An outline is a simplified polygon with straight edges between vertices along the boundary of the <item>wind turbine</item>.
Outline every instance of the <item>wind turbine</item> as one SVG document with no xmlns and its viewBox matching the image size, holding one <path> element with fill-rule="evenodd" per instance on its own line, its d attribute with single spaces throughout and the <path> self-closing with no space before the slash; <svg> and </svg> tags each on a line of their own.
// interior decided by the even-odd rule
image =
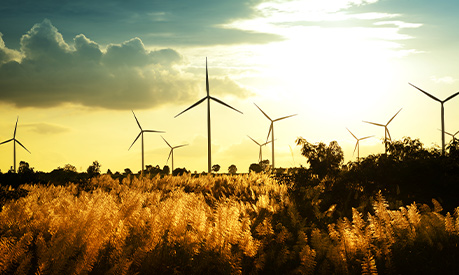
<svg viewBox="0 0 459 275">
<path fill-rule="evenodd" d="M 388 144 L 387 142 L 388 140 L 391 141 L 391 137 L 388 128 L 388 126 L 390 123 L 395 117 L 402 109 L 402 107 L 385 125 L 367 121 L 363 121 L 363 122 L 371 124 L 378 126 L 384 127 L 385 129 L 385 152 L 387 155 L 387 150 Z"/>
<path fill-rule="evenodd" d="M 457 140 L 455 136 L 459 133 L 459 131 L 458 131 L 454 134 L 449 133 L 445 131 L 446 134 L 450 135 L 453 139 L 453 141 Z"/>
<path fill-rule="evenodd" d="M 17 119 L 14 131 L 13 138 L 0 143 L 0 145 L 3 144 L 7 143 L 11 141 L 13 141 L 13 152 L 14 163 L 13 168 L 14 166 L 14 171 L 16 174 L 16 143 L 17 143 L 22 147 L 28 152 L 31 153 L 28 149 L 24 148 L 26 147 L 20 143 L 15 137 L 16 137 L 16 133 L 18 121 L 18 116 Z"/>
<path fill-rule="evenodd" d="M 271 123 L 267 138 L 268 139 L 270 134 L 271 134 L 272 150 L 272 169 L 276 168 L 275 167 L 274 150 L 274 130 L 273 126 L 274 122 L 291 117 L 297 115 L 297 114 L 287 116 L 279 118 L 273 120 L 259 107 L 254 103 L 257 108 L 271 121 Z"/>
<path fill-rule="evenodd" d="M 263 159 L 262 158 L 262 146 L 264 146 L 271 142 L 272 141 L 268 141 L 262 144 L 259 143 L 249 136 L 248 137 L 259 146 L 259 162 L 260 164 Z"/>
<path fill-rule="evenodd" d="M 144 169 L 144 132 L 165 133 L 163 131 L 149 130 L 143 130 L 138 120 L 135 115 L 135 113 L 131 110 L 140 129 L 140 132 L 131 145 L 128 150 L 132 149 L 131 148 L 141 135 L 141 146 L 142 160 L 142 164 L 141 175 L 143 175 Z"/>
<path fill-rule="evenodd" d="M 444 155 L 445 149 L 445 136 L 444 109 L 444 103 L 453 98 L 459 94 L 459 92 L 457 92 L 444 100 L 443 101 L 428 93 L 419 88 L 414 85 L 410 83 L 408 83 L 412 86 L 422 92 L 426 95 L 435 100 L 441 103 L 441 122 L 442 130 L 441 128 L 442 134 L 442 155 Z"/>
<path fill-rule="evenodd" d="M 208 143 L 208 173 L 211 173 L 212 162 L 211 159 L 211 132 L 210 111 L 210 101 L 213 100 L 221 104 L 242 114 L 242 112 L 234 108 L 220 100 L 211 96 L 210 97 L 209 86 L 208 74 L 207 63 L 207 56 L 206 59 L 206 86 L 207 96 L 206 96 L 174 117 L 175 118 L 187 111 L 198 105 L 204 101 L 207 100 L 207 121 Z"/>
<path fill-rule="evenodd" d="M 369 136 L 361 138 L 357 138 L 348 128 L 346 128 L 350 133 L 356 140 L 356 144 L 353 154 L 357 149 L 357 161 L 359 161 L 359 146 L 360 148 L 359 143 L 360 141 L 368 138 L 373 137 L 374 136 Z"/>
<path fill-rule="evenodd" d="M 168 146 L 171 148 L 168 158 L 166 162 L 166 164 L 171 156 L 172 156 L 172 170 L 171 170 L 173 173 L 174 169 L 174 159 L 173 150 L 177 148 L 183 147 L 188 145 L 189 144 L 180 145 L 172 147 L 166 140 L 167 139 L 164 139 L 165 138 L 161 136 Z"/>
</svg>

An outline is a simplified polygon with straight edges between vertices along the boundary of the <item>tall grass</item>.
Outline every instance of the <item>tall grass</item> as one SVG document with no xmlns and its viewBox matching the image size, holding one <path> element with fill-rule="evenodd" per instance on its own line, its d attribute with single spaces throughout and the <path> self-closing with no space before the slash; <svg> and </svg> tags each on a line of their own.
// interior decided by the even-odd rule
<svg viewBox="0 0 459 275">
<path fill-rule="evenodd" d="M 149 274 L 153 273 L 220 274 L 276 274 L 283 273 L 318 274 L 393 274 L 458 269 L 458 264 L 449 260 L 458 257 L 459 229 L 459 208 L 453 213 L 441 214 L 441 206 L 434 201 L 434 208 L 413 204 L 391 211 L 384 197 L 380 194 L 374 198 L 372 213 L 364 213 L 352 208 L 352 219 L 336 218 L 324 227 L 309 223 L 309 217 L 302 217 L 290 197 L 291 188 L 265 175 L 252 174 L 235 176 L 202 176 L 197 178 L 186 175 L 179 177 L 129 178 L 119 182 L 106 175 L 94 178 L 84 186 L 72 184 L 64 186 L 22 185 L 28 192 L 27 196 L 6 202 L 0 213 L 0 274 Z M 312 195 L 316 205 L 321 201 Z"/>
</svg>

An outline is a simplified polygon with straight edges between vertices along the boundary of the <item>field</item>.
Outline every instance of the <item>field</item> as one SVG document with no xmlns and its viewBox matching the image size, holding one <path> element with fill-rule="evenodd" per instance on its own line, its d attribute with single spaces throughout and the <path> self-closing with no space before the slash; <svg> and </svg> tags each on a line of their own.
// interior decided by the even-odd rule
<svg viewBox="0 0 459 275">
<path fill-rule="evenodd" d="M 370 206 L 360 203 L 346 210 L 338 199 L 335 204 L 326 202 L 330 187 L 330 178 L 302 181 L 305 175 L 298 172 L 295 177 L 274 177 L 266 174 L 193 176 L 186 174 L 182 176 L 128 177 L 120 181 L 106 174 L 94 177 L 83 184 L 70 183 L 63 185 L 24 184 L 16 189 L 3 187 L 5 200 L 0 215 L 0 274 L 281 274 L 444 274 L 459 270 L 459 208 L 446 213 L 435 199 L 430 205 L 413 203 L 393 209 L 380 191 L 366 200 Z"/>
</svg>

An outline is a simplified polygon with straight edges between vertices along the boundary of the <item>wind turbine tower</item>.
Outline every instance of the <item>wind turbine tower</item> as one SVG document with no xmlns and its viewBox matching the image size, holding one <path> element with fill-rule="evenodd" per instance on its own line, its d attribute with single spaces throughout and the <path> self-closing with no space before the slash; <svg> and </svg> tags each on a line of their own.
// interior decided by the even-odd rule
<svg viewBox="0 0 459 275">
<path fill-rule="evenodd" d="M 453 98 L 459 94 L 459 92 L 457 92 L 444 100 L 443 101 L 432 95 L 421 89 L 410 83 L 409 84 L 423 93 L 429 97 L 441 103 L 441 122 L 442 142 L 442 155 L 444 155 L 445 151 L 445 132 L 444 113 L 444 103 L 448 101 Z"/>
<path fill-rule="evenodd" d="M 174 147 L 169 144 L 164 137 L 161 136 L 162 138 L 171 149 L 167 160 L 166 162 L 166 164 L 171 156 L 172 156 L 172 168 L 171 172 L 175 171 L 174 170 L 174 159 L 173 150 L 181 147 L 187 146 L 188 144 L 181 145 L 175 146 Z"/>
<path fill-rule="evenodd" d="M 360 147 L 359 143 L 360 141 L 368 138 L 372 137 L 374 136 L 369 136 L 361 138 L 357 138 L 348 128 L 346 128 L 349 132 L 356 140 L 356 144 L 353 154 L 357 149 L 357 161 L 359 161 L 359 147 Z"/>
<path fill-rule="evenodd" d="M 268 141 L 266 142 L 261 144 L 259 143 L 249 136 L 248 137 L 259 146 L 259 158 L 258 162 L 261 163 L 263 161 L 262 156 L 262 147 L 270 143 L 272 141 Z"/>
<path fill-rule="evenodd" d="M 287 116 L 279 118 L 273 120 L 259 107 L 254 103 L 257 108 L 271 121 L 270 127 L 267 138 L 268 139 L 270 134 L 271 134 L 272 150 L 272 166 L 273 172 L 275 167 L 274 148 L 274 126 L 273 128 L 274 122 L 298 115 L 296 114 Z"/>
<path fill-rule="evenodd" d="M 210 96 L 209 85 L 208 75 L 207 60 L 207 56 L 206 59 L 206 86 L 207 96 L 206 96 L 195 103 L 174 117 L 175 118 L 187 111 L 198 105 L 204 101 L 207 100 L 207 122 L 208 144 L 208 172 L 210 175 L 211 171 L 212 164 L 211 155 L 211 131 L 210 110 L 210 101 L 212 100 L 238 112 L 242 114 L 242 112 L 234 108 L 220 100 L 214 97 Z"/>
<path fill-rule="evenodd" d="M 388 141 L 392 141 L 391 138 L 388 128 L 388 126 L 390 123 L 397 115 L 402 109 L 400 109 L 385 125 L 367 121 L 363 121 L 363 122 L 371 124 L 378 126 L 384 127 L 385 129 L 385 140 L 384 138 L 385 146 L 385 153 L 387 154 L 388 145 Z"/>
<path fill-rule="evenodd" d="M 28 152 L 31 153 L 28 149 L 27 150 L 23 144 L 16 139 L 16 135 L 18 120 L 18 116 L 17 119 L 14 131 L 13 138 L 10 139 L 2 142 L 1 141 L 0 145 L 3 144 L 7 143 L 11 141 L 13 141 L 13 156 L 14 166 L 13 164 L 14 169 L 14 173 L 16 173 L 16 143 L 17 143 L 22 147 Z"/>
<path fill-rule="evenodd" d="M 143 177 L 144 169 L 144 132 L 163 133 L 164 133 L 163 131 L 149 130 L 143 130 L 137 118 L 136 117 L 134 112 L 132 110 L 132 112 L 137 123 L 140 129 L 140 132 L 131 145 L 128 150 L 130 150 L 130 149 L 138 139 L 140 136 L 141 138 L 141 147 L 142 161 L 142 165 L 141 174 Z"/>
</svg>

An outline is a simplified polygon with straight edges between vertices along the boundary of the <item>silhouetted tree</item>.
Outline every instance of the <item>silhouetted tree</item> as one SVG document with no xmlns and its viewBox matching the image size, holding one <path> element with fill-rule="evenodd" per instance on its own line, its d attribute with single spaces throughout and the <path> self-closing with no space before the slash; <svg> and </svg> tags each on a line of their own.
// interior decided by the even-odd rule
<svg viewBox="0 0 459 275">
<path fill-rule="evenodd" d="M 93 177 L 99 175 L 100 173 L 100 168 L 101 166 L 97 160 L 95 161 L 94 161 L 92 165 L 90 165 L 87 169 L 87 173 L 89 177 Z"/>
<path fill-rule="evenodd" d="M 237 169 L 236 165 L 233 164 L 228 167 L 228 172 L 231 174 L 236 174 L 237 170 Z"/>
<path fill-rule="evenodd" d="M 131 170 L 132 169 L 126 168 L 125 167 L 123 175 L 125 176 L 133 174 Z"/>
<path fill-rule="evenodd" d="M 259 164 L 262 170 L 262 171 L 267 172 L 271 169 L 270 162 L 267 158 L 266 160 L 262 160 Z"/>
<path fill-rule="evenodd" d="M 212 166 L 211 171 L 214 172 L 218 172 L 220 169 L 220 165 L 216 164 Z"/>
<path fill-rule="evenodd" d="M 164 166 L 162 172 L 163 170 L 163 174 L 168 175 L 170 174 L 170 167 L 166 165 Z"/>
<path fill-rule="evenodd" d="M 173 176 L 178 176 L 182 175 L 186 173 L 191 173 L 184 168 L 176 168 L 172 173 Z"/>
<path fill-rule="evenodd" d="M 301 150 L 301 154 L 306 157 L 311 169 L 312 173 L 317 174 L 321 179 L 327 175 L 336 175 L 340 171 L 344 158 L 343 152 L 341 148 L 337 142 L 333 141 L 327 146 L 325 143 L 321 142 L 317 144 L 313 144 L 309 143 L 305 138 L 300 137 L 296 139 L 296 144 L 302 146 Z"/>
<path fill-rule="evenodd" d="M 77 171 L 76 167 L 70 164 L 66 164 L 63 168 L 64 171 L 77 172 Z M 58 168 L 59 170 L 59 167 Z"/>
<path fill-rule="evenodd" d="M 259 173 L 263 171 L 261 166 L 260 165 L 256 163 L 252 163 L 249 167 L 249 172 L 254 171 L 252 172 Z"/>
</svg>

